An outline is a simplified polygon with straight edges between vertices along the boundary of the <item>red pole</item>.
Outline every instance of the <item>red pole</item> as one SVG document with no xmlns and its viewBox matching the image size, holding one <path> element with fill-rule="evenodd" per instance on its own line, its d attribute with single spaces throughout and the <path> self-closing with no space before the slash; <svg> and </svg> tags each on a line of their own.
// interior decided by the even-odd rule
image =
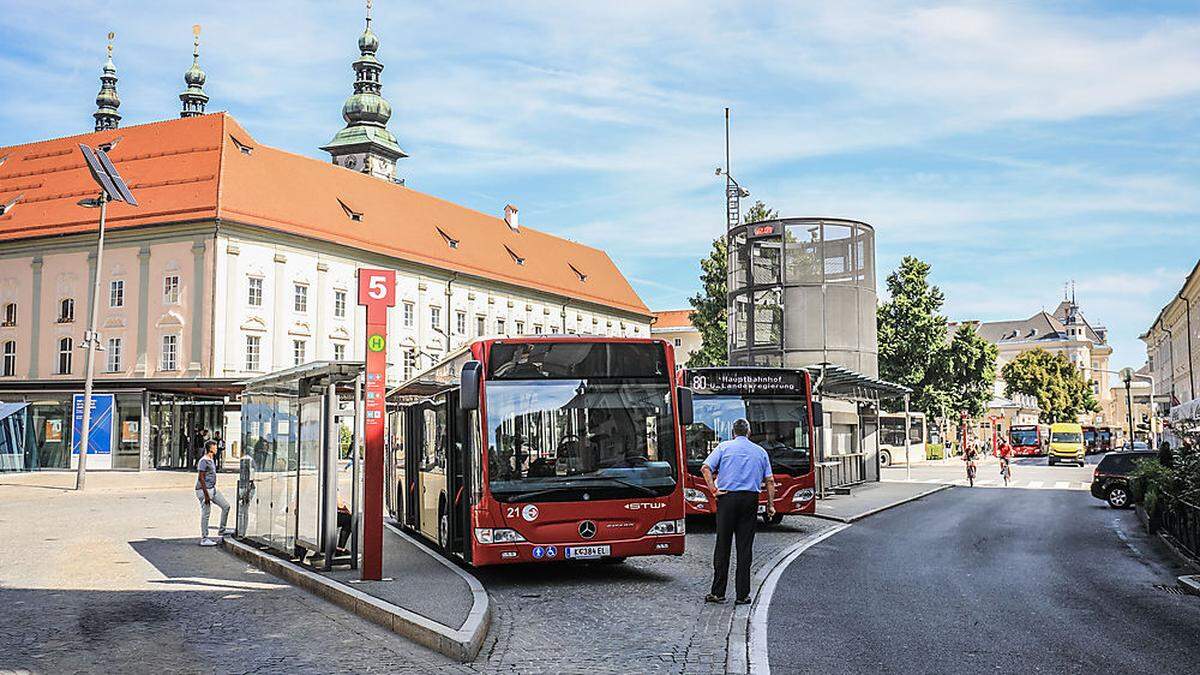
<svg viewBox="0 0 1200 675">
<path fill-rule="evenodd" d="M 362 580 L 380 580 L 382 575 L 384 435 L 386 380 L 387 309 L 395 304 L 395 278 L 393 270 L 360 269 L 358 273 L 359 289 L 359 304 L 366 306 L 365 355 L 366 379 L 364 389 L 364 443 L 365 453 L 363 478 L 363 556 L 361 574 Z"/>
</svg>

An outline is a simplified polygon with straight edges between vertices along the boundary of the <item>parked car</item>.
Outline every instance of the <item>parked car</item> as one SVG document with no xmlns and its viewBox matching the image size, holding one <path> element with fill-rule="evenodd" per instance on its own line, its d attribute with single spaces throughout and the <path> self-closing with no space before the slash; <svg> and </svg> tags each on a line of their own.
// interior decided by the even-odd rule
<svg viewBox="0 0 1200 675">
<path fill-rule="evenodd" d="M 1093 497 L 1106 501 L 1113 508 L 1127 508 L 1133 505 L 1133 490 L 1129 476 L 1135 469 L 1139 461 L 1156 458 L 1156 453 L 1144 450 L 1112 452 L 1105 454 L 1095 469 L 1090 491 Z"/>
</svg>

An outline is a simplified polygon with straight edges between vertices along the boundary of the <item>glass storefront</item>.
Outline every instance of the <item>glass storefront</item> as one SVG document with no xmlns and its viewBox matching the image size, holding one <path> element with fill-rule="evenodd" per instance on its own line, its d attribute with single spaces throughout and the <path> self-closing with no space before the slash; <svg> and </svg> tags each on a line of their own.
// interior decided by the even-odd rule
<svg viewBox="0 0 1200 675">
<path fill-rule="evenodd" d="M 113 396 L 113 414 L 111 426 L 110 461 L 89 459 L 89 468 L 136 470 L 142 468 L 143 442 L 149 440 L 149 467 L 168 469 L 192 469 L 205 439 L 224 429 L 225 406 L 223 398 L 190 396 L 135 389 L 124 391 L 96 391 Z M 25 471 L 71 468 L 72 404 L 74 392 L 46 392 L 0 393 L 0 471 Z M 148 414 L 143 413 L 148 402 Z"/>
</svg>

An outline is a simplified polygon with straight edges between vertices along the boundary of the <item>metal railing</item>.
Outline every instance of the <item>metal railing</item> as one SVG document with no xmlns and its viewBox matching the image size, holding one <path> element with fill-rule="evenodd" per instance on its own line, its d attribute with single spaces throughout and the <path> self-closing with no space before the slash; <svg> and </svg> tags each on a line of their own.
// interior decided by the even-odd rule
<svg viewBox="0 0 1200 675">
<path fill-rule="evenodd" d="M 1170 505 L 1162 509 L 1161 516 L 1161 528 L 1167 532 L 1185 549 L 1193 556 L 1200 557 L 1200 507 L 1194 502 L 1182 499 L 1172 499 Z"/>
<path fill-rule="evenodd" d="M 850 454 L 827 456 L 825 460 L 818 463 L 819 478 L 819 486 L 822 494 L 831 489 L 849 486 L 865 482 L 866 478 L 866 455 L 862 453 L 852 453 Z"/>
</svg>

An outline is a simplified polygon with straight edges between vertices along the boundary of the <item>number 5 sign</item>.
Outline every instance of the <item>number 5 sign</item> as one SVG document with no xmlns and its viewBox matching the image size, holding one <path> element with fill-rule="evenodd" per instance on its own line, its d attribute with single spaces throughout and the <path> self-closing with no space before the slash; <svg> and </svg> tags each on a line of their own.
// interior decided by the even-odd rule
<svg viewBox="0 0 1200 675">
<path fill-rule="evenodd" d="M 363 503 L 363 553 L 362 576 L 363 580 L 380 580 L 382 571 L 382 529 L 384 454 L 384 433 L 386 381 L 387 310 L 396 304 L 395 275 L 394 270 L 358 269 L 358 303 L 366 307 L 365 354 L 365 399 L 359 404 L 363 407 L 365 457 L 364 462 Z"/>
</svg>

